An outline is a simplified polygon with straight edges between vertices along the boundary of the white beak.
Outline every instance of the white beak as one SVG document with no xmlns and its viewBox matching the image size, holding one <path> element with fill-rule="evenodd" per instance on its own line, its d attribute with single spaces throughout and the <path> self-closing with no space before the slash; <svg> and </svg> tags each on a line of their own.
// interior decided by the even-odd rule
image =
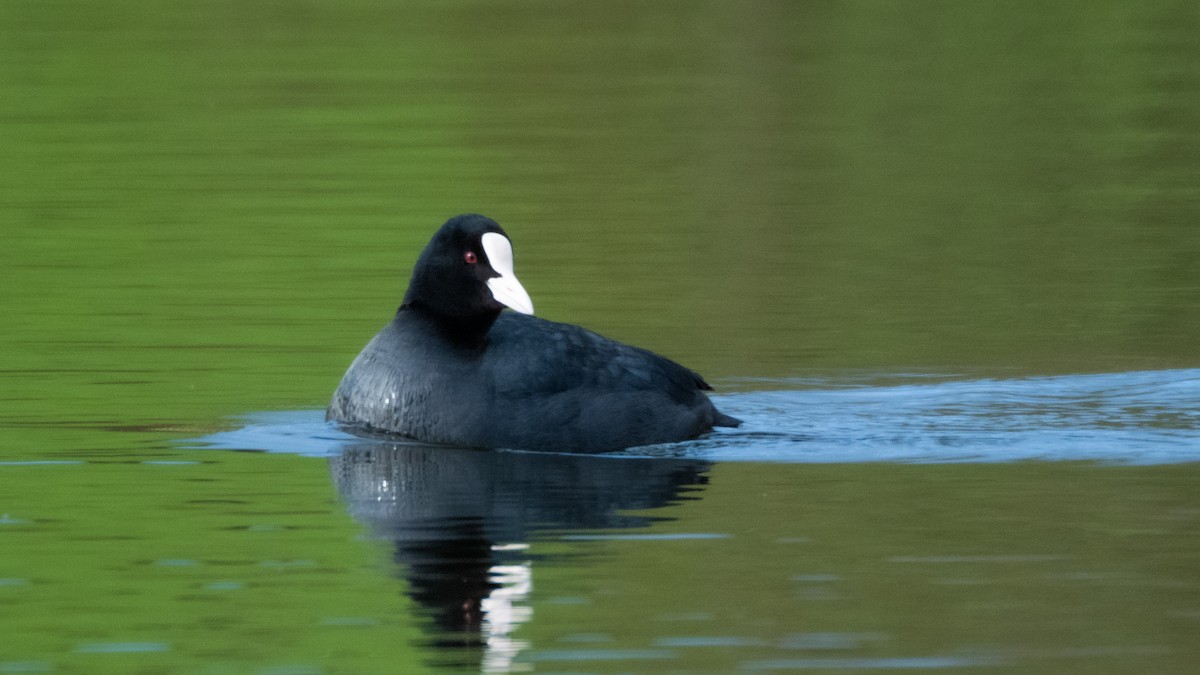
<svg viewBox="0 0 1200 675">
<path fill-rule="evenodd" d="M 534 313 L 532 300 L 513 272 L 513 260 L 511 242 L 499 233 L 489 232 L 482 235 L 481 241 L 483 249 L 493 270 L 501 276 L 490 278 L 486 283 L 496 301 L 518 312 L 530 315 Z"/>
</svg>

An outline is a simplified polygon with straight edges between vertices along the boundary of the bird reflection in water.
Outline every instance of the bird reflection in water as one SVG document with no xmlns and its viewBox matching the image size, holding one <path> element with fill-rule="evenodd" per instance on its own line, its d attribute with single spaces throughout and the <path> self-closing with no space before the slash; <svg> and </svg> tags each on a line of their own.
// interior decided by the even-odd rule
<svg viewBox="0 0 1200 675">
<path fill-rule="evenodd" d="M 529 544 L 551 532 L 646 527 L 654 517 L 626 512 L 657 508 L 697 496 L 707 479 L 708 462 L 693 460 L 472 450 L 367 440 L 352 445 L 330 460 L 332 478 L 351 515 L 368 526 L 374 535 L 394 543 L 394 556 L 432 633 L 427 643 L 438 651 L 438 664 L 481 669 L 485 672 L 506 672 L 515 669 L 514 659 L 528 644 L 513 637 L 517 628 L 534 617 L 530 603 L 536 562 L 550 562 L 545 556 L 533 557 Z"/>
</svg>

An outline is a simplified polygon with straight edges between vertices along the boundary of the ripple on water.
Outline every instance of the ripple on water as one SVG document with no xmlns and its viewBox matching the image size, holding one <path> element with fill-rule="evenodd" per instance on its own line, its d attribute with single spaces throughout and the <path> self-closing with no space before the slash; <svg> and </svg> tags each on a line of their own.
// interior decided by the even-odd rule
<svg viewBox="0 0 1200 675">
<path fill-rule="evenodd" d="M 105 643 L 88 643 L 80 645 L 74 650 L 78 653 L 107 654 L 128 653 L 151 653 L 166 652 L 170 650 L 170 646 L 166 643 L 158 642 L 107 642 Z"/>
<path fill-rule="evenodd" d="M 43 661 L 8 661 L 6 662 L 0 662 L 0 674 L 31 673 L 42 673 L 53 672 L 54 668 L 54 664 Z"/>
<path fill-rule="evenodd" d="M 723 429 L 695 441 L 631 449 L 619 455 L 683 457 L 713 461 L 743 461 L 809 463 L 870 462 L 1006 462 L 1022 460 L 1089 460 L 1127 464 L 1158 464 L 1200 461 L 1200 368 L 1014 379 L 942 380 L 928 378 L 896 385 L 865 384 L 837 379 L 763 382 L 764 390 L 713 397 L 722 410 L 745 421 L 741 429 Z M 320 410 L 246 415 L 243 427 L 186 442 L 220 449 L 246 449 L 324 456 L 336 455 L 350 445 L 368 442 L 325 423 Z"/>
<path fill-rule="evenodd" d="M 539 662 L 566 662 L 663 660 L 677 658 L 677 653 L 667 649 L 581 649 L 579 650 L 552 650 L 531 652 L 524 656 L 523 660 Z"/>
<path fill-rule="evenodd" d="M 760 660 L 741 663 L 741 669 L 749 671 L 847 670 L 923 670 L 1002 665 L 1003 661 L 995 657 L 987 657 L 947 655 L 943 656 L 858 658 L 811 658 Z"/>
</svg>

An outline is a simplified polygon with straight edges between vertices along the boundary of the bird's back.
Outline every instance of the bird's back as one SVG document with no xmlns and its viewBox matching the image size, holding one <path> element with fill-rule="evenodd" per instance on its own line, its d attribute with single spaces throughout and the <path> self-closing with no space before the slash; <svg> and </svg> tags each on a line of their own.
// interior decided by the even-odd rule
<svg viewBox="0 0 1200 675">
<path fill-rule="evenodd" d="M 717 426 L 738 423 L 717 412 L 702 390 L 710 388 L 698 374 L 660 355 L 608 339 L 584 328 L 506 312 L 497 319 L 482 345 L 456 346 L 436 338 L 420 321 L 402 312 L 369 343 L 345 375 L 329 409 L 329 419 L 429 441 L 471 446 L 595 452 L 692 438 Z"/>
</svg>

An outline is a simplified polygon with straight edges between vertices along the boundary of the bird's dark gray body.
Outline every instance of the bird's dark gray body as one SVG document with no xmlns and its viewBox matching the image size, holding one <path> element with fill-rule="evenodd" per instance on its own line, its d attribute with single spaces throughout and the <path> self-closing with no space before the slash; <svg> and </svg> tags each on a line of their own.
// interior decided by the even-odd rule
<svg viewBox="0 0 1200 675">
<path fill-rule="evenodd" d="M 327 417 L 368 430 L 390 432 L 420 440 L 451 445 L 593 452 L 693 438 L 730 419 L 718 412 L 701 390 L 709 388 L 699 375 L 670 360 L 642 349 L 615 342 L 582 328 L 509 312 L 496 319 L 483 346 L 458 345 L 440 338 L 438 327 L 411 310 L 403 310 L 367 344 L 348 370 L 335 393 Z"/>
<path fill-rule="evenodd" d="M 347 370 L 328 407 L 327 418 L 364 431 L 396 434 L 421 441 L 459 446 L 585 452 L 598 452 L 695 438 L 717 426 L 737 426 L 740 421 L 718 412 L 703 391 L 710 388 L 698 374 L 664 357 L 604 337 L 577 326 L 547 321 L 527 314 L 505 313 L 484 286 L 478 296 L 460 299 L 471 280 L 458 273 L 459 250 L 440 257 L 441 249 L 467 245 L 447 241 L 478 241 L 471 227 L 502 233 L 497 224 L 480 216 L 463 216 L 447 222 L 422 254 L 404 303 L 393 320 L 370 341 Z M 481 261 L 468 252 L 468 267 L 473 274 Z"/>
</svg>

